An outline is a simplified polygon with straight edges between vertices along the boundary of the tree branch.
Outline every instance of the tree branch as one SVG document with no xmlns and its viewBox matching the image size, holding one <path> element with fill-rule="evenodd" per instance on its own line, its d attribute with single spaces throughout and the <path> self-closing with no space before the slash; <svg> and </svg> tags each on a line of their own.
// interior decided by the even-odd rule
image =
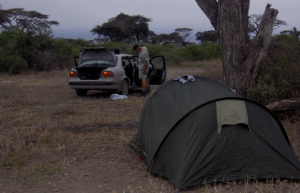
<svg viewBox="0 0 300 193">
<path fill-rule="evenodd" d="M 266 106 L 268 108 L 272 111 L 275 112 L 279 112 L 295 110 L 300 109 L 300 98 L 295 98 L 297 99 L 285 99 L 281 101 L 274 102 Z"/>
<path fill-rule="evenodd" d="M 263 17 L 259 26 L 258 32 L 255 38 L 249 45 L 248 56 L 246 62 L 245 60 L 245 64 L 247 68 L 247 74 L 252 74 L 251 79 L 255 79 L 256 76 L 260 67 L 261 62 L 265 57 L 267 53 L 271 38 L 274 24 L 277 16 L 278 14 L 278 10 L 269 8 L 272 6 L 269 3 L 266 7 Z M 248 80 L 249 81 L 254 83 L 254 81 Z"/>
<path fill-rule="evenodd" d="M 22 32 L 23 30 L 26 29 L 28 25 L 30 25 L 32 23 L 33 19 L 29 20 L 29 21 L 27 20 L 27 21 L 25 20 L 24 24 L 23 24 Z M 26 22 L 27 22 L 27 23 Z M 26 24 L 25 23 L 26 23 Z"/>
<path fill-rule="evenodd" d="M 215 29 L 216 31 L 217 29 L 217 24 L 218 8 L 218 4 L 216 0 L 195 0 L 198 5 L 206 15 L 209 19 L 211 23 Z"/>
</svg>

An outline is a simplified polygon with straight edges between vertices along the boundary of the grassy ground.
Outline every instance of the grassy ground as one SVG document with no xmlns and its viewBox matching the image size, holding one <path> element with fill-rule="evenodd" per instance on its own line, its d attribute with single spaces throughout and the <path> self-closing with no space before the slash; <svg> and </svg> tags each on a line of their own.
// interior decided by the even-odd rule
<svg viewBox="0 0 300 193">
<path fill-rule="evenodd" d="M 127 100 L 111 101 L 106 94 L 98 91 L 89 91 L 88 96 L 81 98 L 76 96 L 75 91 L 68 87 L 68 70 L 62 71 L 41 72 L 15 76 L 0 75 L 0 192 L 146 192 L 175 192 L 168 180 L 154 177 L 144 177 L 147 169 L 144 163 L 139 162 L 137 155 L 128 145 L 129 140 L 133 137 L 137 130 L 139 115 L 146 98 L 137 98 L 138 91 L 131 91 Z M 255 181 L 247 181 L 205 185 L 181 191 L 182 192 L 299 192 L 300 184 L 295 182 L 279 181 L 275 179 L 264 183 Z M 181 67 L 168 67 L 168 78 L 184 74 L 201 75 L 221 80 L 222 69 L 219 61 L 208 61 L 200 63 L 186 63 Z M 283 122 L 289 136 L 295 154 L 300 157 L 300 142 L 299 122 L 287 118 Z"/>
</svg>

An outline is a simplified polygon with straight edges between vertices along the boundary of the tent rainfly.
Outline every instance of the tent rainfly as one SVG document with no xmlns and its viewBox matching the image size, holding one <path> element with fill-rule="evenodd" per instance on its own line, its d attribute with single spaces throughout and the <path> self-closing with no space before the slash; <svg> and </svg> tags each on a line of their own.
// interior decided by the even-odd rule
<svg viewBox="0 0 300 193">
<path fill-rule="evenodd" d="M 185 84 L 171 80 L 166 82 L 151 94 L 144 105 L 140 115 L 138 132 L 129 143 L 133 149 L 137 151 L 147 166 L 150 174 L 161 175 L 169 179 L 176 189 L 190 187 L 203 184 L 236 180 L 280 178 L 289 179 L 300 179 L 300 163 L 290 147 L 288 136 L 279 120 L 264 106 L 254 101 L 242 97 L 236 94 L 227 86 L 215 80 L 203 77 L 195 77 L 196 81 Z"/>
</svg>

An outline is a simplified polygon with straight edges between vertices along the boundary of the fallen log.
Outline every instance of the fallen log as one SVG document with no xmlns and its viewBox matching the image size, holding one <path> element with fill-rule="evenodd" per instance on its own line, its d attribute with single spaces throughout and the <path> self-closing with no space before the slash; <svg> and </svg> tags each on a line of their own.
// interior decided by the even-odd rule
<svg viewBox="0 0 300 193">
<path fill-rule="evenodd" d="M 272 111 L 274 112 L 278 112 L 289 111 L 300 109 L 300 98 L 295 98 L 297 99 L 285 99 L 281 101 L 271 103 L 271 104 L 265 106 L 268 108 Z"/>
</svg>

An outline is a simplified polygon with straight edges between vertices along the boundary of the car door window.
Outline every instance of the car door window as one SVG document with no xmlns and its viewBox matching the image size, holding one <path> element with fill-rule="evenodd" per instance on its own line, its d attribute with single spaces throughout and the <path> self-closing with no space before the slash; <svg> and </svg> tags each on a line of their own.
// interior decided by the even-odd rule
<svg viewBox="0 0 300 193">
<path fill-rule="evenodd" d="M 77 67 L 78 67 L 79 61 L 79 57 L 74 57 L 75 65 Z"/>
<path fill-rule="evenodd" d="M 128 59 L 129 58 L 122 58 L 122 64 L 123 68 L 128 65 L 130 65 L 130 63 Z"/>
<path fill-rule="evenodd" d="M 150 63 L 154 66 L 155 70 L 155 72 L 154 76 L 149 77 L 150 83 L 151 84 L 155 85 L 159 85 L 163 83 L 166 79 L 166 70 L 165 61 L 163 56 L 154 56 L 150 61 Z"/>
<path fill-rule="evenodd" d="M 155 57 L 157 58 L 153 58 L 151 61 L 151 62 L 155 67 L 156 68 L 164 68 L 164 62 L 162 57 Z"/>
<path fill-rule="evenodd" d="M 130 57 L 129 59 L 132 65 L 134 64 L 134 59 Z"/>
<path fill-rule="evenodd" d="M 134 62 L 135 62 L 140 58 L 137 56 L 133 56 L 133 58 Z M 134 65 L 137 70 L 139 66 L 137 63 L 135 63 L 134 63 Z"/>
</svg>

